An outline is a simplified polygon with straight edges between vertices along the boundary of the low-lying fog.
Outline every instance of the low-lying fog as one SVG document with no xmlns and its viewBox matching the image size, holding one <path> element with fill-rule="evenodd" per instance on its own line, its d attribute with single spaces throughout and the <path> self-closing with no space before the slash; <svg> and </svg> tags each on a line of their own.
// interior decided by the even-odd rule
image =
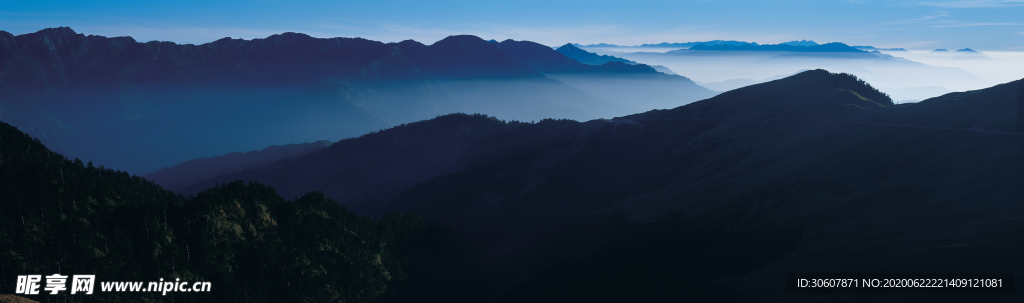
<svg viewBox="0 0 1024 303">
<path fill-rule="evenodd" d="M 805 53 L 750 51 L 705 51 L 673 50 L 662 48 L 617 47 L 613 48 L 585 48 L 589 51 L 604 55 L 611 55 L 651 65 L 663 65 L 676 73 L 690 78 L 699 84 L 715 91 L 725 91 L 762 82 L 774 80 L 800 71 L 820 68 L 835 72 L 846 72 L 858 76 L 889 95 L 897 102 L 914 102 L 951 92 L 980 89 L 1024 78 L 1024 52 L 992 52 L 968 53 L 960 52 L 934 53 L 930 51 L 884 51 L 880 53 Z"/>
</svg>

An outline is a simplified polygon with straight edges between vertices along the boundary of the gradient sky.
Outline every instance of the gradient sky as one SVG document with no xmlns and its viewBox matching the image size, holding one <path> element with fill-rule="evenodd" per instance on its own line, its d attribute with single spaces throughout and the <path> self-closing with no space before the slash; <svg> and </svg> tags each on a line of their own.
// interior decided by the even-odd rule
<svg viewBox="0 0 1024 303">
<path fill-rule="evenodd" d="M 468 1 L 232 1 L 188 0 L 168 1 L 0 0 L 0 29 L 18 35 L 49 27 L 68 26 L 80 33 L 110 36 L 131 36 L 140 41 L 156 40 L 199 44 L 225 37 L 252 39 L 284 32 L 300 32 L 319 37 L 360 37 L 387 42 L 412 39 L 429 44 L 452 34 L 472 34 L 487 39 L 529 40 L 552 46 L 568 43 L 608 43 L 626 45 L 649 43 L 701 41 L 719 39 L 774 43 L 804 39 L 817 41 L 916 49 L 960 49 L 1024 51 L 1024 0 L 911 1 L 735 0 L 709 1 Z"/>
</svg>

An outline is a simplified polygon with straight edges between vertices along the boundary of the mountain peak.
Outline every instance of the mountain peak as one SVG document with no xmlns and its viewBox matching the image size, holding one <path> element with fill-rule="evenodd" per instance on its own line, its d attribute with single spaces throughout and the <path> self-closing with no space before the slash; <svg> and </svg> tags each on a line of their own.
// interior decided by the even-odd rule
<svg viewBox="0 0 1024 303">
<path fill-rule="evenodd" d="M 451 35 L 430 45 L 433 46 L 450 44 L 459 43 L 486 43 L 487 41 L 479 37 L 472 35 Z"/>
<path fill-rule="evenodd" d="M 820 69 L 801 72 L 785 78 L 745 87 L 726 92 L 714 97 L 665 111 L 653 111 L 629 117 L 643 119 L 735 119 L 748 120 L 771 119 L 837 119 L 855 113 L 859 110 L 868 110 L 893 105 L 891 98 L 855 76 L 843 73 L 833 73 Z"/>
<path fill-rule="evenodd" d="M 849 91 L 853 93 L 860 99 L 882 105 L 892 105 L 892 99 L 886 94 L 878 90 L 865 81 L 851 74 L 845 73 L 832 73 L 823 69 L 816 69 L 801 72 L 789 77 L 775 81 L 787 80 L 788 81 L 809 83 L 826 79 L 830 79 L 836 88 Z"/>
<path fill-rule="evenodd" d="M 813 41 L 807 40 L 801 40 L 797 41 L 795 40 L 793 41 L 781 43 L 779 43 L 784 45 L 803 46 L 815 46 L 819 45 L 819 44 Z"/>
<path fill-rule="evenodd" d="M 68 27 L 59 27 L 55 28 L 47 28 L 33 33 L 16 36 L 19 44 L 38 43 L 42 43 L 49 46 L 58 47 L 71 40 L 71 38 L 80 35 L 70 28 Z"/>
<path fill-rule="evenodd" d="M 519 77 L 534 78 L 542 78 L 543 75 L 529 67 L 501 49 L 497 43 L 492 43 L 473 35 L 451 35 L 429 46 L 425 54 L 427 70 L 438 76 L 449 78 L 515 78 Z"/>
<path fill-rule="evenodd" d="M 58 27 L 56 28 L 48 28 L 35 32 L 38 34 L 53 36 L 63 36 L 78 35 L 75 31 L 69 27 Z"/>
</svg>

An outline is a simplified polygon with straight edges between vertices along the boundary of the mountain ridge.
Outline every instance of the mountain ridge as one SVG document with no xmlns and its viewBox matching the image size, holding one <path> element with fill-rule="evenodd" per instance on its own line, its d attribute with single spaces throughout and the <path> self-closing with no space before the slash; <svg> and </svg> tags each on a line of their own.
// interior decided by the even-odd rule
<svg viewBox="0 0 1024 303">
<path fill-rule="evenodd" d="M 537 43 L 526 41 L 517 41 L 508 39 L 499 43 L 499 47 L 534 69 L 546 74 L 557 73 L 618 73 L 641 74 L 654 74 L 658 72 L 652 67 L 634 62 L 616 61 L 607 61 L 600 64 L 587 64 L 576 58 L 567 55 L 561 51 L 553 50 L 549 47 Z"/>
<path fill-rule="evenodd" d="M 556 49 L 556 51 L 563 54 L 568 57 L 585 64 L 596 65 L 600 65 L 609 62 L 620 62 L 630 64 L 638 64 L 636 62 L 607 55 L 598 55 L 581 49 L 570 43 L 568 43 Z"/>
<path fill-rule="evenodd" d="M 778 120 L 855 122 L 867 125 L 897 123 L 901 120 L 914 121 L 914 125 L 920 127 L 955 128 L 960 127 L 968 129 L 976 125 L 981 117 L 996 117 L 990 122 L 981 122 L 989 125 L 993 130 L 1004 129 L 1011 132 L 1016 125 L 1014 117 L 992 116 L 992 112 L 1014 113 L 996 109 L 1013 105 L 1004 101 L 984 103 L 990 105 L 983 107 L 973 106 L 982 111 L 959 118 L 954 117 L 933 119 L 924 118 L 935 114 L 917 114 L 910 116 L 904 113 L 911 109 L 957 113 L 972 112 L 962 108 L 956 109 L 946 106 L 934 109 L 937 104 L 965 104 L 961 102 L 940 101 L 945 99 L 956 100 L 957 93 L 911 105 L 895 105 L 888 96 L 853 76 L 846 74 L 833 74 L 823 70 L 811 70 L 781 79 L 754 85 L 724 93 L 712 98 L 667 110 L 655 110 L 616 118 L 608 121 L 616 123 L 644 123 L 677 119 L 736 119 L 754 121 L 774 121 Z M 980 91 L 1005 95 L 1009 92 L 1004 89 L 1013 85 L 1004 85 Z M 996 101 L 1001 99 L 976 95 L 972 99 L 985 98 Z M 219 183 L 236 178 L 221 176 Z M 192 186 L 192 192 L 210 185 Z M 529 128 L 531 124 L 520 124 L 516 122 L 508 125 L 518 125 Z M 336 145 L 331 149 L 342 149 L 344 145 Z M 450 171 L 435 167 L 435 171 Z M 597 122 L 590 122 L 582 125 L 592 125 Z M 776 95 L 770 98 L 766 95 Z"/>
<path fill-rule="evenodd" d="M 648 301 L 678 301 L 693 297 L 734 301 L 815 301 L 835 299 L 834 293 L 796 297 L 778 286 L 785 273 L 870 271 L 879 272 L 1022 272 L 1019 255 L 1024 249 L 1018 217 L 1024 215 L 1020 171 L 1024 171 L 1020 134 L 972 131 L 973 124 L 1010 125 L 1022 80 L 976 91 L 954 93 L 912 104 L 893 104 L 889 98 L 852 75 L 811 70 L 667 110 L 655 110 L 607 120 L 578 121 L 549 119 L 534 123 L 507 121 L 484 115 L 450 114 L 341 141 L 309 154 L 264 167 L 228 174 L 194 186 L 198 189 L 220 184 L 200 201 L 228 203 L 236 196 L 220 190 L 239 187 L 237 180 L 254 180 L 270 185 L 285 198 L 312 188 L 324 193 L 300 200 L 315 206 L 330 205 L 329 196 L 360 216 L 380 216 L 394 210 L 416 213 L 448 226 L 465 241 L 467 256 L 459 262 L 480 267 L 484 272 L 465 281 L 493 280 L 513 301 L 541 301 L 559 296 L 613 302 L 644 297 Z M 954 301 L 965 298 L 945 294 L 919 294 L 922 301 Z M 990 301 L 1011 299 L 1012 294 L 991 294 Z M 898 302 L 907 297 L 873 297 L 869 299 Z"/>
<path fill-rule="evenodd" d="M 315 38 L 305 34 L 288 32 L 250 40 L 226 38 L 198 45 L 153 41 L 141 43 L 130 37 L 86 36 L 64 26 L 21 35 L 0 34 L 0 119 L 18 126 L 44 141 L 51 148 L 73 156 L 101 160 L 117 168 L 143 173 L 193 158 L 296 142 L 344 138 L 383 128 L 455 112 L 503 113 L 519 120 L 535 120 L 552 116 L 585 120 L 632 112 L 630 107 L 605 100 L 585 90 L 549 78 L 493 44 L 475 36 L 453 35 L 429 45 L 410 40 L 390 44 L 359 38 Z M 572 73 L 655 73 L 649 67 L 612 64 L 602 67 L 587 67 L 565 70 Z M 134 151 L 140 157 L 113 157 L 105 148 Z M 257 117 L 270 123 L 255 123 L 252 117 Z M 695 100 L 683 98 L 672 102 L 682 103 Z M 185 144 L 191 148 L 171 148 Z"/>
<path fill-rule="evenodd" d="M 698 44 L 688 49 L 694 51 L 770 51 L 793 52 L 817 52 L 840 53 L 866 53 L 865 51 L 837 42 L 832 43 L 809 45 L 778 44 L 774 45 L 758 45 L 754 44 L 750 45 L 724 45 L 726 44 L 714 45 Z"/>
</svg>

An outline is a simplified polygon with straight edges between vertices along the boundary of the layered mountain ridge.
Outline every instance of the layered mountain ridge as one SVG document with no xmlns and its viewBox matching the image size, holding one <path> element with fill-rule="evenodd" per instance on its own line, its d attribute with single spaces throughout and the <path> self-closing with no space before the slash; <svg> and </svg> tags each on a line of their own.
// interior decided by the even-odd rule
<svg viewBox="0 0 1024 303">
<path fill-rule="evenodd" d="M 954 93 L 913 104 L 893 104 L 890 98 L 852 75 L 813 70 L 778 80 L 762 83 L 668 110 L 656 110 L 612 119 L 583 122 L 558 120 L 524 123 L 456 113 L 343 141 L 301 157 L 200 182 L 186 190 L 186 194 L 232 180 L 254 180 L 274 186 L 285 198 L 315 188 L 362 214 L 378 216 L 393 210 L 414 212 L 453 227 L 473 243 L 474 262 L 492 274 L 495 284 L 509 286 L 509 295 L 524 300 L 541 300 L 561 292 L 583 298 L 609 288 L 619 295 L 592 299 L 612 301 L 640 296 L 669 300 L 678 297 L 667 286 L 640 292 L 624 279 L 585 273 L 590 271 L 633 273 L 646 283 L 670 283 L 655 277 L 686 277 L 684 268 L 703 268 L 689 262 L 649 255 L 648 245 L 666 245 L 678 238 L 648 238 L 628 232 L 636 222 L 673 222 L 705 232 L 738 233 L 714 239 L 763 239 L 705 245 L 730 252 L 699 258 L 714 268 L 730 267 L 730 274 L 715 279 L 731 291 L 712 292 L 735 301 L 790 301 L 797 299 L 778 288 L 777 277 L 789 272 L 840 272 L 854 268 L 865 271 L 1021 271 L 1024 267 L 1009 256 L 1021 251 L 1018 220 L 998 219 L 1019 217 L 1024 211 L 1015 199 L 1021 196 L 1021 133 L 1015 132 L 1019 81 L 977 91 Z M 947 258 L 1003 260 L 998 264 L 982 262 L 943 262 Z M 678 254 L 697 253 L 685 245 L 658 252 Z M 652 263 L 616 263 L 623 258 L 654 258 Z M 765 252 L 756 257 L 740 255 L 743 250 Z M 865 298 L 853 293 L 843 298 L 854 301 Z M 935 295 L 934 300 L 959 300 Z M 808 296 L 808 302 L 825 297 Z M 920 250 L 932 252 L 921 258 Z"/>
<path fill-rule="evenodd" d="M 140 43 L 129 37 L 85 36 L 64 26 L 16 36 L 0 31 L 0 119 L 22 128 L 61 153 L 105 162 L 112 167 L 145 173 L 189 159 L 305 141 L 336 140 L 405 123 L 457 112 L 495 114 L 526 121 L 551 117 L 584 120 L 611 117 L 654 108 L 667 108 L 715 95 L 682 76 L 668 78 L 647 66 L 613 63 L 597 66 L 584 65 L 541 45 L 527 41 L 492 43 L 468 34 L 451 36 L 429 45 L 410 40 L 392 44 L 357 38 L 315 38 L 301 33 L 286 33 L 250 40 L 226 38 L 199 45 L 155 41 Z M 648 86 L 649 96 L 630 98 L 606 86 Z M 135 158 L 115 157 L 109 150 L 128 150 L 142 156 Z M 550 74 L 566 76 L 583 75 L 563 82 Z"/>
<path fill-rule="evenodd" d="M 265 202 L 273 216 L 294 224 L 336 217 L 363 228 L 351 234 L 370 234 L 377 224 L 356 216 L 381 217 L 393 211 L 412 212 L 445 226 L 436 238 L 460 239 L 457 245 L 434 240 L 408 249 L 415 256 L 420 247 L 437 247 L 418 262 L 439 275 L 434 283 L 456 286 L 401 299 L 409 301 L 548 302 L 570 297 L 592 302 L 712 300 L 744 302 L 890 301 L 1007 301 L 1014 294 L 919 294 L 881 297 L 876 294 L 789 294 L 779 284 L 787 272 L 1023 272 L 1021 230 L 1024 161 L 1020 129 L 1022 80 L 976 91 L 953 93 L 914 104 L 894 104 L 889 97 L 852 75 L 811 69 L 785 78 L 749 86 L 682 106 L 599 120 L 547 119 L 535 122 L 508 121 L 485 115 L 450 114 L 346 139 L 308 153 L 203 180 L 181 191 L 193 199 L 154 189 L 169 201 L 192 201 L 193 208 L 160 206 L 213 218 L 190 223 L 236 224 L 249 240 L 232 247 L 287 247 L 255 240 L 266 224 L 260 206 Z M 339 224 L 322 224 L 268 238 L 287 243 L 308 234 L 323 237 L 304 242 L 326 260 L 345 260 L 349 254 L 334 255 L 336 245 L 360 254 L 365 273 L 383 277 L 380 264 L 395 265 L 375 241 L 365 249 Z M 101 190 L 97 199 L 121 201 L 119 193 L 154 186 L 140 179 L 58 158 L 76 173 L 115 175 L 120 187 L 87 178 Z M 141 208 L 123 226 L 159 227 L 161 209 Z M 26 169 L 50 188 L 60 187 L 58 166 L 39 164 L 43 169 Z M 277 258 L 247 248 L 237 255 L 254 264 Z M 464 275 L 464 269 L 448 271 L 453 263 L 482 270 L 478 275 Z M 17 219 L 9 215 L 4 229 L 16 236 Z M 6 157 L 21 153 L 23 145 L 4 146 Z M 221 274 L 220 267 L 200 266 L 194 271 Z M 46 200 L 48 209 L 60 209 L 62 198 Z M 144 244 L 142 228 L 134 228 L 134 241 Z M 446 256 L 461 256 L 456 262 L 430 261 Z M 368 286 L 381 295 L 380 285 L 391 285 L 381 280 Z M 386 216 L 379 231 L 394 230 Z M 262 274 L 277 274 L 267 268 L 245 269 Z M 66 198 L 68 192 L 44 189 L 32 193 L 58 193 Z M 29 188 L 4 183 L 12 193 Z M 173 230 L 188 231 L 171 216 Z M 256 181 L 268 185 L 245 185 L 235 180 Z M 472 42 L 455 48 L 485 48 Z M 197 244 L 208 238 L 199 233 L 192 238 Z M 126 201 L 153 196 L 144 192 Z M 216 266 L 232 264 L 212 258 Z M 17 176 L 17 170 L 5 170 L 7 176 Z M 144 245 L 137 253 L 150 254 Z M 305 285 L 323 285 L 321 279 Z"/>
</svg>

